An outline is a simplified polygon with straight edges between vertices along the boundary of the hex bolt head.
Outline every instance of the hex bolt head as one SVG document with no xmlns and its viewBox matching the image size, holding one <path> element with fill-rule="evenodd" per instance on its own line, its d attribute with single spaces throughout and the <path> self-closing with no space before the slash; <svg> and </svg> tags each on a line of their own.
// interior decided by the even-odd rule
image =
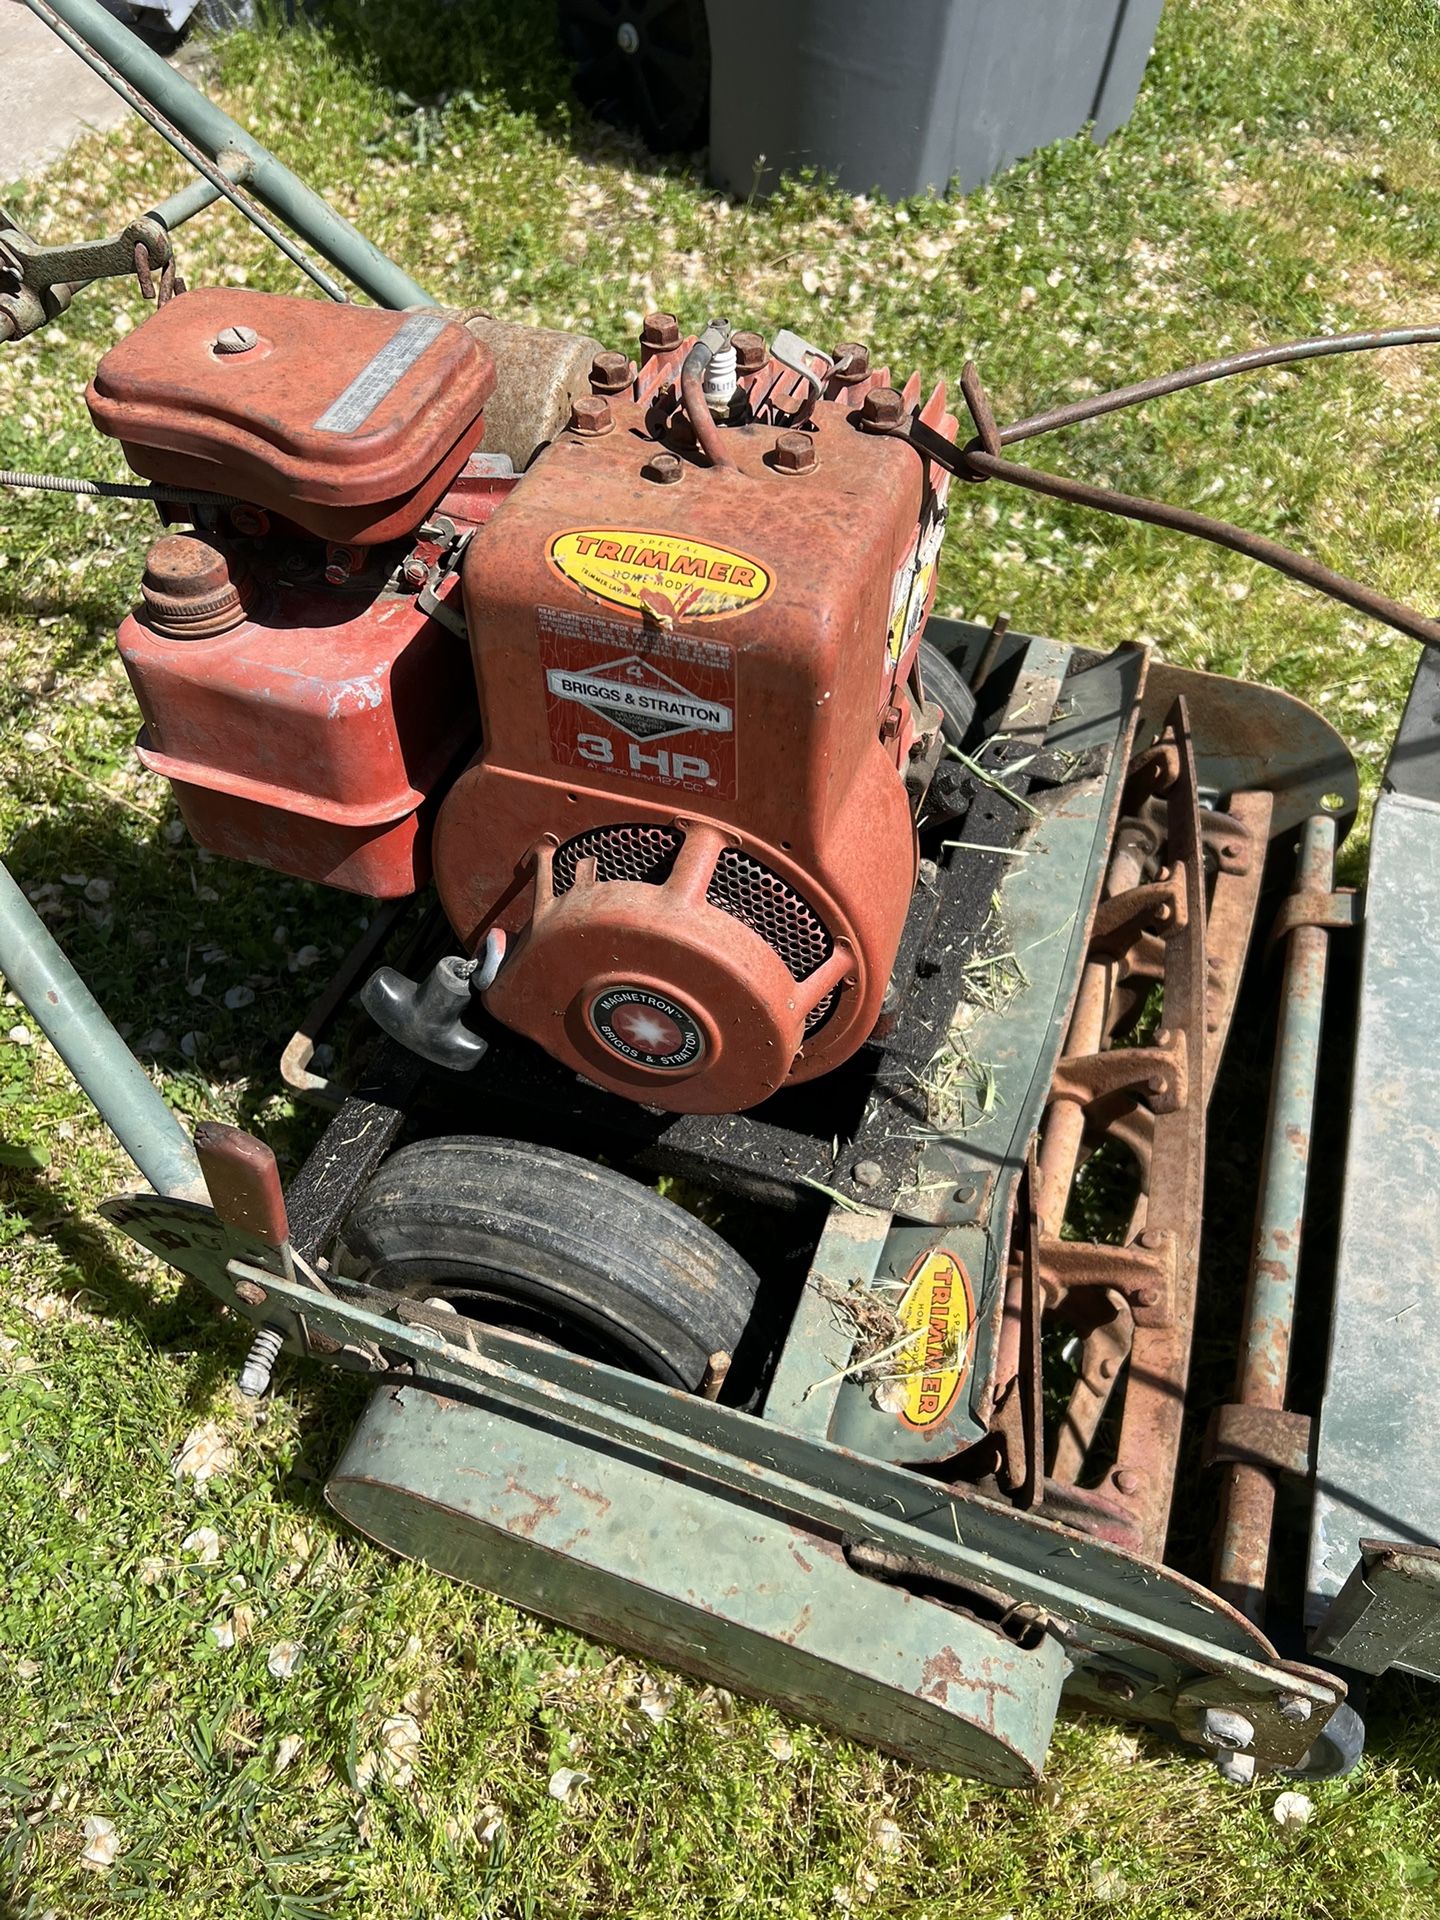
<svg viewBox="0 0 1440 1920">
<path fill-rule="evenodd" d="M 631 383 L 635 376 L 634 365 L 627 356 L 619 352 L 607 351 L 596 355 L 592 362 L 589 376 L 592 393 L 599 395 L 612 395 L 622 393 Z"/>
<path fill-rule="evenodd" d="M 676 316 L 670 313 L 652 312 L 644 317 L 641 335 L 641 347 L 648 355 L 670 351 L 679 346 L 681 336 Z"/>
<path fill-rule="evenodd" d="M 1105 1670 L 1098 1675 L 1096 1684 L 1101 1693 L 1120 1702 L 1128 1702 L 1134 1699 L 1137 1690 L 1135 1684 L 1129 1677 L 1114 1670 Z"/>
<path fill-rule="evenodd" d="M 844 385 L 854 384 L 868 377 L 870 370 L 870 357 L 868 347 L 859 342 L 845 342 L 836 347 L 834 379 Z"/>
<path fill-rule="evenodd" d="M 684 476 L 684 463 L 677 454 L 662 450 L 654 453 L 647 459 L 642 467 L 642 476 L 654 483 L 663 485 L 678 483 Z"/>
<path fill-rule="evenodd" d="M 905 416 L 905 406 L 903 396 L 892 388 L 878 388 L 870 391 L 865 397 L 861 410 L 861 421 L 864 426 L 874 431 L 892 431 L 901 425 Z"/>
<path fill-rule="evenodd" d="M 773 464 L 778 471 L 791 474 L 798 474 L 811 471 L 818 465 L 813 436 L 800 432 L 785 432 L 777 437 L 773 450 Z"/>
<path fill-rule="evenodd" d="M 1204 1745 L 1232 1752 L 1241 1752 L 1250 1747 L 1254 1739 L 1255 1729 L 1250 1720 L 1238 1712 L 1230 1709 L 1211 1707 L 1205 1710 L 1199 1727 L 1199 1738 Z"/>
<path fill-rule="evenodd" d="M 242 354 L 251 350 L 258 344 L 259 338 L 257 331 L 248 325 L 239 324 L 225 328 L 216 337 L 213 343 L 213 350 L 217 355 L 228 356 Z"/>
<path fill-rule="evenodd" d="M 745 330 L 732 333 L 730 343 L 736 354 L 736 372 L 742 376 L 756 373 L 763 367 L 768 356 L 765 339 L 757 332 Z"/>
<path fill-rule="evenodd" d="M 854 1166 L 851 1174 L 856 1185 L 866 1188 L 872 1188 L 880 1185 L 884 1177 L 883 1169 L 878 1162 L 871 1160 L 863 1160 Z"/>
<path fill-rule="evenodd" d="M 1247 1787 L 1253 1780 L 1256 1773 L 1256 1760 L 1253 1754 L 1230 1751 L 1222 1751 L 1216 1754 L 1215 1767 L 1221 1778 L 1229 1784 Z"/>
<path fill-rule="evenodd" d="M 571 431 L 579 435 L 593 437 L 610 432 L 614 424 L 610 408 L 605 398 L 597 395 L 576 397 L 572 405 L 569 424 Z"/>
<path fill-rule="evenodd" d="M 1302 1725 L 1308 1723 L 1312 1716 L 1313 1710 L 1312 1702 L 1301 1696 L 1287 1696 L 1280 1701 L 1278 1710 L 1280 1719 L 1291 1725 Z"/>
<path fill-rule="evenodd" d="M 266 1289 L 253 1280 L 242 1279 L 235 1284 L 235 1298 L 246 1305 L 257 1308 L 263 1305 L 268 1297 Z"/>
</svg>

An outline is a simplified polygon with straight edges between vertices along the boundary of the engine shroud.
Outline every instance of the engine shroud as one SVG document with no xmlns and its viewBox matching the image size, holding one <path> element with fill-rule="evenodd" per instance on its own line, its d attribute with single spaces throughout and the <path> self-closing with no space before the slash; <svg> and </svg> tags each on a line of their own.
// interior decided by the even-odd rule
<svg viewBox="0 0 1440 1920">
<path fill-rule="evenodd" d="M 776 453 L 807 386 L 773 360 L 744 380 L 721 437 L 735 469 L 710 467 L 675 405 L 683 345 L 649 359 L 634 383 L 561 438 L 525 476 L 466 555 L 462 581 L 481 704 L 484 748 L 447 796 L 436 827 L 435 878 L 450 921 L 471 950 L 500 927 L 510 950 L 485 1003 L 493 1013 L 602 1086 L 670 1111 L 735 1112 L 842 1062 L 873 1029 L 918 869 L 911 794 L 904 780 L 920 719 L 911 667 L 930 598 L 944 497 L 913 447 L 863 429 L 863 394 L 887 376 L 828 386 L 802 427 L 810 456 L 794 471 Z M 661 482 L 652 458 L 662 446 L 680 457 L 680 479 Z M 944 421 L 943 394 L 926 411 Z"/>
</svg>

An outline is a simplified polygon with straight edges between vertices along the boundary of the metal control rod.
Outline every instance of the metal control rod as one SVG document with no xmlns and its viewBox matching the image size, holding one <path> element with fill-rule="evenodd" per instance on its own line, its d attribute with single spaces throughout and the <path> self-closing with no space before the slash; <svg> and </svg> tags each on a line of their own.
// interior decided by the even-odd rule
<svg viewBox="0 0 1440 1920">
<path fill-rule="evenodd" d="M 25 4 L 229 201 L 334 300 L 344 301 L 345 291 L 260 209 L 268 209 L 379 305 L 394 309 L 434 305 L 432 297 L 269 152 L 94 0 L 25 0 Z"/>
</svg>

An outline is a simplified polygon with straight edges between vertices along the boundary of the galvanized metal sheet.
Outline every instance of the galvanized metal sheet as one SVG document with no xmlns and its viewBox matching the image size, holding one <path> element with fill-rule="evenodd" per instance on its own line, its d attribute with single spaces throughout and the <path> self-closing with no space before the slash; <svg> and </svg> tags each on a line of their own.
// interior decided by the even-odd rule
<svg viewBox="0 0 1440 1920">
<path fill-rule="evenodd" d="M 1440 1681 L 1440 1550 L 1366 1541 L 1363 1545 L 1363 1556 L 1313 1635 L 1315 1651 L 1340 1665 L 1376 1675 L 1396 1666 Z"/>
<path fill-rule="evenodd" d="M 1440 806 L 1408 795 L 1388 794 L 1377 802 L 1372 830 L 1361 997 L 1331 1348 L 1319 1421 L 1308 1613 L 1312 1622 L 1349 1578 L 1359 1559 L 1362 1538 L 1431 1546 L 1440 1540 L 1440 1432 L 1433 1417 L 1440 1389 L 1440 1055 L 1433 1040 L 1440 1007 Z"/>
</svg>

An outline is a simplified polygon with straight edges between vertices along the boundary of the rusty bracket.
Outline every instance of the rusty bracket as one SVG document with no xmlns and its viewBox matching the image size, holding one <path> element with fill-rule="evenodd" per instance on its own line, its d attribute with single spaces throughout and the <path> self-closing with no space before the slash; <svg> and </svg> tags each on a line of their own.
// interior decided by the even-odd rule
<svg viewBox="0 0 1440 1920">
<path fill-rule="evenodd" d="M 1146 1230 L 1129 1246 L 1066 1240 L 1042 1234 L 1039 1245 L 1043 1283 L 1047 1298 L 1054 1301 L 1077 1289 L 1096 1288 L 1123 1295 L 1137 1326 L 1167 1326 L 1172 1316 L 1176 1274 L 1176 1241 L 1168 1230 Z"/>
<path fill-rule="evenodd" d="M 1096 910 L 1091 939 L 1092 951 L 1104 953 L 1125 951 L 1139 938 L 1150 933 L 1166 940 L 1183 931 L 1188 923 L 1188 902 L 1184 876 L 1172 871 L 1162 879 L 1142 883 L 1103 900 Z"/>
<path fill-rule="evenodd" d="M 1234 1463 L 1259 1467 L 1306 1480 L 1313 1472 L 1313 1423 L 1307 1415 L 1245 1403 L 1227 1403 L 1214 1410 L 1204 1443 L 1202 1465 Z"/>
<path fill-rule="evenodd" d="M 1212 855 L 1219 873 L 1243 877 L 1249 872 L 1255 855 L 1255 848 L 1250 824 L 1237 813 L 1202 807 L 1199 811 L 1201 842 L 1206 853 Z"/>
<path fill-rule="evenodd" d="M 1358 896 L 1353 889 L 1301 890 L 1288 895 L 1278 909 L 1267 943 L 1268 955 L 1290 934 L 1302 927 L 1317 927 L 1328 930 L 1347 930 L 1358 924 Z"/>
<path fill-rule="evenodd" d="M 136 274 L 144 288 L 146 277 L 152 270 L 163 274 L 173 269 L 173 248 L 166 226 L 154 215 L 144 215 L 130 222 L 121 232 L 107 238 L 57 245 L 41 245 L 0 209 L 0 339 L 18 339 L 34 332 L 67 310 L 76 292 L 95 279 Z"/>
<path fill-rule="evenodd" d="M 1184 1106 L 1188 1093 L 1188 1049 L 1183 1028 L 1172 1034 L 1164 1029 L 1156 1034 L 1152 1045 L 1115 1048 L 1067 1058 L 1059 1062 L 1052 1086 L 1051 1100 L 1074 1100 L 1087 1107 L 1106 1097 L 1128 1091 L 1142 1096 L 1154 1114 L 1172 1112 Z"/>
</svg>

